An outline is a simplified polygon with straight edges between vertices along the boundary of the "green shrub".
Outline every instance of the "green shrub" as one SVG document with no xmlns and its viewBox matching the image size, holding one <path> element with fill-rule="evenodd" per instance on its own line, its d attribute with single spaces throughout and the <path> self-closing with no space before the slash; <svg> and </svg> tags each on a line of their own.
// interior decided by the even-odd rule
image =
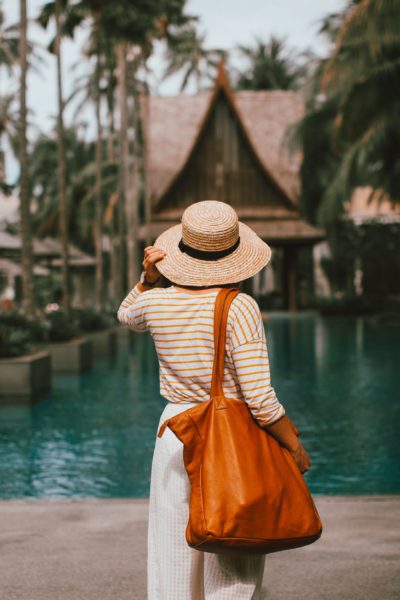
<svg viewBox="0 0 400 600">
<path fill-rule="evenodd" d="M 0 321 L 0 358 L 16 357 L 29 353 L 32 339 L 28 330 L 19 329 Z"/>
<path fill-rule="evenodd" d="M 106 311 L 97 311 L 92 308 L 89 307 L 85 308 L 76 308 L 72 309 L 71 314 L 76 321 L 81 332 L 91 332 L 103 330 L 115 325 L 115 321 Z"/>
<path fill-rule="evenodd" d="M 49 303 L 56 302 L 58 298 L 62 297 L 62 291 L 63 287 L 61 273 L 53 271 L 44 276 L 36 276 L 34 279 L 34 293 L 36 305 L 41 309 L 44 309 Z"/>
<path fill-rule="evenodd" d="M 49 326 L 49 342 L 60 342 L 69 340 L 80 334 L 78 323 L 72 314 L 68 315 L 62 310 L 56 310 L 48 313 L 46 316 Z"/>
<path fill-rule="evenodd" d="M 35 341 L 45 341 L 48 336 L 48 327 L 44 318 L 36 319 L 31 319 L 25 316 L 17 310 L 0 313 L 0 357 L 14 357 L 29 353 L 30 349 L 31 343 Z"/>
<path fill-rule="evenodd" d="M 33 341 L 41 342 L 47 341 L 49 334 L 49 325 L 44 315 L 34 319 L 27 317 L 17 310 L 8 311 L 0 313 L 0 323 L 13 328 L 28 331 L 30 336 Z"/>
</svg>

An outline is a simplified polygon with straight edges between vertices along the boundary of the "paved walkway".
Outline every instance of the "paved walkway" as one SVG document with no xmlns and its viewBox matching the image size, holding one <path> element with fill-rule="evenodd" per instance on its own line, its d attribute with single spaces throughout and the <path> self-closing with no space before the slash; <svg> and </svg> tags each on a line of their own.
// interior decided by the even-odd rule
<svg viewBox="0 0 400 600">
<path fill-rule="evenodd" d="M 130 500 L 31 500 L 0 501 L 0 600 L 146 600 L 146 525 L 148 501 Z M 274 554 L 267 557 L 264 584 L 266 600 L 392 600 L 400 597 L 399 551 L 400 547 L 400 496 L 328 497 L 316 496 L 316 502 L 324 524 L 324 531 L 320 540 L 308 547 Z"/>
</svg>

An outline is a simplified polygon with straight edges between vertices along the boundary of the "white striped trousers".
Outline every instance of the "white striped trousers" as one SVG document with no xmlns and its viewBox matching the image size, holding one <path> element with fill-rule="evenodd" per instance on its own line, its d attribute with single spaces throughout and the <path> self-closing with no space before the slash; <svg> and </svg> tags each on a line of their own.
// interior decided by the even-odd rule
<svg viewBox="0 0 400 600">
<path fill-rule="evenodd" d="M 162 438 L 156 438 L 151 474 L 148 535 L 148 561 L 147 566 L 148 600 L 259 600 L 263 597 L 261 588 L 264 569 L 265 555 L 253 556 L 245 555 L 232 557 L 202 552 L 189 547 L 184 537 L 189 513 L 189 501 L 190 485 L 183 461 L 183 445 L 168 427 Z M 168 403 L 161 415 L 159 425 L 166 419 L 193 406 L 193 403 Z"/>
</svg>

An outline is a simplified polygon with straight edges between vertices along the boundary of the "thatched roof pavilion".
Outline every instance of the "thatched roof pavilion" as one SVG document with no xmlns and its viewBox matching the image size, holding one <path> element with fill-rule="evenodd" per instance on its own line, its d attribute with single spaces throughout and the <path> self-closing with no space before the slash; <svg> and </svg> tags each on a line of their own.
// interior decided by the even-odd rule
<svg viewBox="0 0 400 600">
<path fill-rule="evenodd" d="M 234 92 L 230 86 L 222 63 L 213 90 L 193 96 L 181 95 L 170 97 L 149 96 L 143 103 L 145 152 L 146 195 L 148 223 L 140 228 L 139 237 L 143 240 L 151 241 L 168 226 L 178 222 L 185 207 L 196 201 L 207 199 L 216 199 L 229 202 L 237 210 L 239 217 L 272 246 L 284 248 L 284 268 L 286 305 L 295 308 L 295 247 L 315 244 L 325 237 L 324 231 L 309 224 L 300 217 L 298 204 L 300 156 L 290 154 L 285 143 L 290 126 L 300 119 L 304 110 L 304 103 L 300 95 L 292 91 L 248 91 Z"/>
</svg>

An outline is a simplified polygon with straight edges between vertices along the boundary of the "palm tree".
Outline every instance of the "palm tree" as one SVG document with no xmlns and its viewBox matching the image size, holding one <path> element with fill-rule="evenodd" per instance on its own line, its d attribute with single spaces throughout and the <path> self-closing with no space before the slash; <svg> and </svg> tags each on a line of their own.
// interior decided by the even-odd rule
<svg viewBox="0 0 400 600">
<path fill-rule="evenodd" d="M 55 0 L 55 15 L 56 29 L 55 50 L 57 69 L 57 90 L 58 104 L 57 127 L 58 153 L 58 180 L 59 202 L 59 226 L 61 235 L 62 255 L 62 262 L 61 266 L 63 290 L 63 295 L 62 301 L 65 312 L 69 312 L 71 300 L 70 297 L 69 272 L 68 232 L 69 228 L 69 221 L 66 191 L 66 174 L 64 133 L 64 107 L 62 77 L 61 52 L 62 31 L 61 20 L 61 0 Z"/>
<path fill-rule="evenodd" d="M 138 281 L 140 269 L 140 257 L 138 241 L 139 211 L 141 184 L 141 172 L 143 164 L 142 146 L 140 140 L 141 127 L 140 98 L 140 93 L 145 87 L 137 77 L 138 68 L 143 64 L 142 48 L 134 48 L 128 43 L 120 42 L 116 45 L 117 63 L 117 82 L 120 123 L 119 137 L 120 149 L 120 196 L 124 199 L 124 219 L 126 226 L 126 237 L 125 242 L 127 254 L 127 263 L 128 281 L 133 282 Z M 130 114 L 128 103 L 128 93 L 133 99 L 133 115 Z M 129 130 L 133 131 L 133 140 L 129 140 Z M 123 218 L 121 213 L 119 217 L 121 223 Z"/>
<path fill-rule="evenodd" d="M 93 228 L 95 209 L 95 145 L 86 141 L 80 131 L 80 126 L 64 129 L 64 142 L 66 153 L 66 184 L 70 207 L 69 232 L 71 241 L 91 253 L 94 248 Z M 59 215 L 58 158 L 57 152 L 58 144 L 58 136 L 56 131 L 46 135 L 42 133 L 33 141 L 31 156 L 29 163 L 29 173 L 32 184 L 32 192 L 36 207 L 32 220 L 34 231 L 37 236 L 57 236 L 59 232 Z"/>
<path fill-rule="evenodd" d="M 185 4 L 185 0 L 168 0 L 162 4 L 157 0 L 146 0 L 139 6 L 135 6 L 128 0 L 122 0 L 117 4 L 113 4 L 112 9 L 107 15 L 107 25 L 110 36 L 115 42 L 114 46 L 117 60 L 117 87 L 120 117 L 120 154 L 121 176 L 120 198 L 125 204 L 127 263 L 128 281 L 134 283 L 139 278 L 140 264 L 138 241 L 139 203 L 140 187 L 138 177 L 141 162 L 140 151 L 141 145 L 136 143 L 133 151 L 135 158 L 132 169 L 130 158 L 130 150 L 128 136 L 127 73 L 128 62 L 131 70 L 136 74 L 145 64 L 152 51 L 154 39 L 168 39 L 171 35 L 171 28 L 179 29 L 185 27 L 192 18 L 185 15 L 183 11 Z M 135 106 L 135 115 L 139 115 L 138 99 L 136 97 Z"/>
<path fill-rule="evenodd" d="M 97 125 L 97 131 L 101 133 L 97 137 L 95 198 L 97 210 L 95 222 L 101 222 L 102 229 L 109 225 L 110 239 L 110 258 L 111 280 L 110 291 L 111 301 L 116 302 L 122 293 L 122 284 L 120 276 L 120 237 L 118 233 L 118 223 L 116 214 L 119 206 L 118 179 L 115 175 L 115 168 L 117 164 L 115 137 L 115 116 L 116 64 L 114 50 L 105 36 L 101 36 L 101 48 L 98 47 L 96 37 L 90 36 L 90 42 L 86 46 L 85 55 L 89 60 L 95 58 L 94 69 L 81 76 L 75 81 L 74 90 L 67 102 L 70 102 L 80 97 L 74 113 L 76 117 L 85 104 L 89 102 L 94 103 Z M 100 105 L 103 97 L 106 103 L 108 118 L 107 147 L 105 152 L 102 130 L 104 130 L 100 116 Z M 97 242 L 97 256 L 100 264 L 103 258 Z M 95 238 L 99 243 L 100 237 L 95 232 Z M 106 198 L 106 208 L 102 208 Z M 98 289 L 103 285 L 98 283 Z M 107 153 L 107 160 L 103 158 Z M 107 198 L 104 194 L 107 189 Z"/>
<path fill-rule="evenodd" d="M 104 217 L 104 223 L 110 225 L 110 277 L 111 281 L 110 298 L 113 303 L 117 302 L 123 292 L 122 269 L 121 236 L 118 232 L 122 232 L 123 222 L 120 223 L 118 215 L 121 205 L 118 180 L 116 185 L 110 194 Z M 103 74 L 106 84 L 105 93 L 108 119 L 107 152 L 108 161 L 110 165 L 116 164 L 116 147 L 115 114 L 116 107 L 115 96 L 115 92 L 117 83 L 116 76 L 116 58 L 108 39 L 105 39 Z"/>
<path fill-rule="evenodd" d="M 11 93 L 0 97 L 0 190 L 6 194 L 11 192 L 12 187 L 6 183 L 6 179 L 4 159 L 4 139 L 6 138 L 11 146 L 15 154 L 18 155 L 18 139 L 18 119 L 14 109 L 15 98 L 15 94 Z"/>
<path fill-rule="evenodd" d="M 1 2 L 0 7 L 0 67 L 5 67 L 10 75 L 18 62 L 19 52 L 19 37 L 18 28 L 14 25 L 5 28 L 5 17 L 3 9 L 3 2 Z"/>
<path fill-rule="evenodd" d="M 272 35 L 270 39 L 267 43 L 257 37 L 253 46 L 238 46 L 239 53 L 246 62 L 246 68 L 239 70 L 236 88 L 246 90 L 282 90 L 297 89 L 304 82 L 307 71 L 305 60 L 305 56 L 287 48 L 285 41 Z M 309 54 L 307 58 L 309 62 L 311 58 Z"/>
<path fill-rule="evenodd" d="M 289 137 L 290 144 L 293 150 L 300 150 L 302 154 L 302 161 L 300 171 L 301 186 L 300 203 L 303 216 L 311 223 L 327 225 L 323 216 L 324 212 L 325 194 L 338 167 L 338 156 L 332 143 L 334 123 L 337 112 L 338 101 L 336 96 L 326 99 L 318 93 L 321 75 L 321 69 L 319 69 L 313 78 L 312 90 L 306 104 L 305 116 L 291 129 Z"/>
<path fill-rule="evenodd" d="M 92 26 L 92 43 L 94 44 L 96 65 L 94 75 L 94 100 L 97 130 L 96 143 L 96 181 L 95 185 L 96 197 L 96 205 L 94 234 L 96 259 L 95 288 L 95 303 L 98 310 L 102 308 L 104 300 L 104 284 L 102 240 L 102 134 L 101 111 L 100 77 L 101 69 L 100 64 L 101 56 L 100 49 L 103 32 L 102 15 L 103 5 L 99 0 L 82 0 L 76 3 L 68 3 L 68 0 L 63 0 L 64 18 L 63 31 L 72 37 L 77 27 L 89 18 Z M 51 15 L 58 12 L 61 0 L 45 4 L 39 16 L 39 21 L 46 27 Z"/>
<path fill-rule="evenodd" d="M 400 161 L 397 150 L 400 143 L 400 117 L 397 100 L 400 90 L 400 30 L 398 26 L 400 15 L 400 0 L 376 1 L 360 0 L 349 2 L 342 14 L 336 37 L 334 50 L 330 58 L 324 66 L 321 87 L 327 102 L 337 99 L 337 108 L 332 129 L 332 146 L 338 158 L 338 166 L 326 191 L 321 209 L 321 218 L 330 221 L 342 212 L 344 203 L 358 186 L 369 186 L 382 195 L 387 194 L 394 203 L 400 201 Z"/>
<path fill-rule="evenodd" d="M 6 184 L 4 152 L 3 145 L 4 138 L 7 138 L 15 151 L 17 147 L 16 138 L 18 134 L 17 120 L 14 110 L 15 93 L 8 91 L 7 94 L 0 96 L 0 190 L 4 193 L 10 193 L 11 187 Z M 5 17 L 3 9 L 3 2 L 0 5 L 0 77 L 1 75 L 1 69 L 5 69 L 8 75 L 12 74 L 15 67 L 19 61 L 19 41 L 18 28 L 14 25 L 7 27 L 5 25 Z"/>
<path fill-rule="evenodd" d="M 22 247 L 21 258 L 22 282 L 22 306 L 24 311 L 30 316 L 35 316 L 36 310 L 34 294 L 33 275 L 32 242 L 31 233 L 30 210 L 30 194 L 28 174 L 27 147 L 27 116 L 26 93 L 27 67 L 27 7 L 26 0 L 20 0 L 20 20 L 19 43 L 20 85 L 20 111 L 19 134 L 20 178 L 20 211 Z"/>
<path fill-rule="evenodd" d="M 138 5 L 130 0 L 121 0 L 117 3 L 113 0 L 79 0 L 65 4 L 64 31 L 71 35 L 82 22 L 89 19 L 92 25 L 93 36 L 96 40 L 95 46 L 100 50 L 102 37 L 109 40 L 115 54 L 117 65 L 117 83 L 120 114 L 120 121 L 127 126 L 121 126 L 120 137 L 120 145 L 121 185 L 118 197 L 120 205 L 119 215 L 120 239 L 124 235 L 123 217 L 125 211 L 127 235 L 126 239 L 129 281 L 135 281 L 138 277 L 140 265 L 137 238 L 138 214 L 138 187 L 135 175 L 133 176 L 130 146 L 128 138 L 129 118 L 127 94 L 127 53 L 134 53 L 134 60 L 130 61 L 138 70 L 151 52 L 153 40 L 165 38 L 170 25 L 177 27 L 184 25 L 188 19 L 183 15 L 185 0 L 168 0 L 162 3 L 157 0 L 144 0 Z M 100 165 L 101 158 L 101 127 L 98 126 L 97 147 L 97 190 L 101 192 Z M 49 14 L 54 13 L 54 2 L 48 2 L 42 10 L 41 19 L 49 18 Z M 100 222 L 99 213 L 96 213 L 96 223 Z M 100 234 L 100 225 L 96 230 Z M 100 117 L 100 110 L 95 113 Z M 98 50 L 96 56 L 101 57 Z M 97 97 L 100 101 L 100 92 Z M 100 202 L 97 203 L 100 211 Z"/>
<path fill-rule="evenodd" d="M 199 34 L 193 24 L 189 23 L 190 24 L 174 34 L 170 35 L 167 40 L 166 58 L 167 64 L 164 74 L 164 80 L 178 72 L 182 72 L 183 76 L 179 91 L 184 91 L 190 82 L 194 79 L 198 93 L 205 83 L 210 83 L 214 77 L 221 59 L 225 57 L 226 51 L 219 49 L 207 49 L 205 46 L 205 40 L 206 36 Z"/>
</svg>

